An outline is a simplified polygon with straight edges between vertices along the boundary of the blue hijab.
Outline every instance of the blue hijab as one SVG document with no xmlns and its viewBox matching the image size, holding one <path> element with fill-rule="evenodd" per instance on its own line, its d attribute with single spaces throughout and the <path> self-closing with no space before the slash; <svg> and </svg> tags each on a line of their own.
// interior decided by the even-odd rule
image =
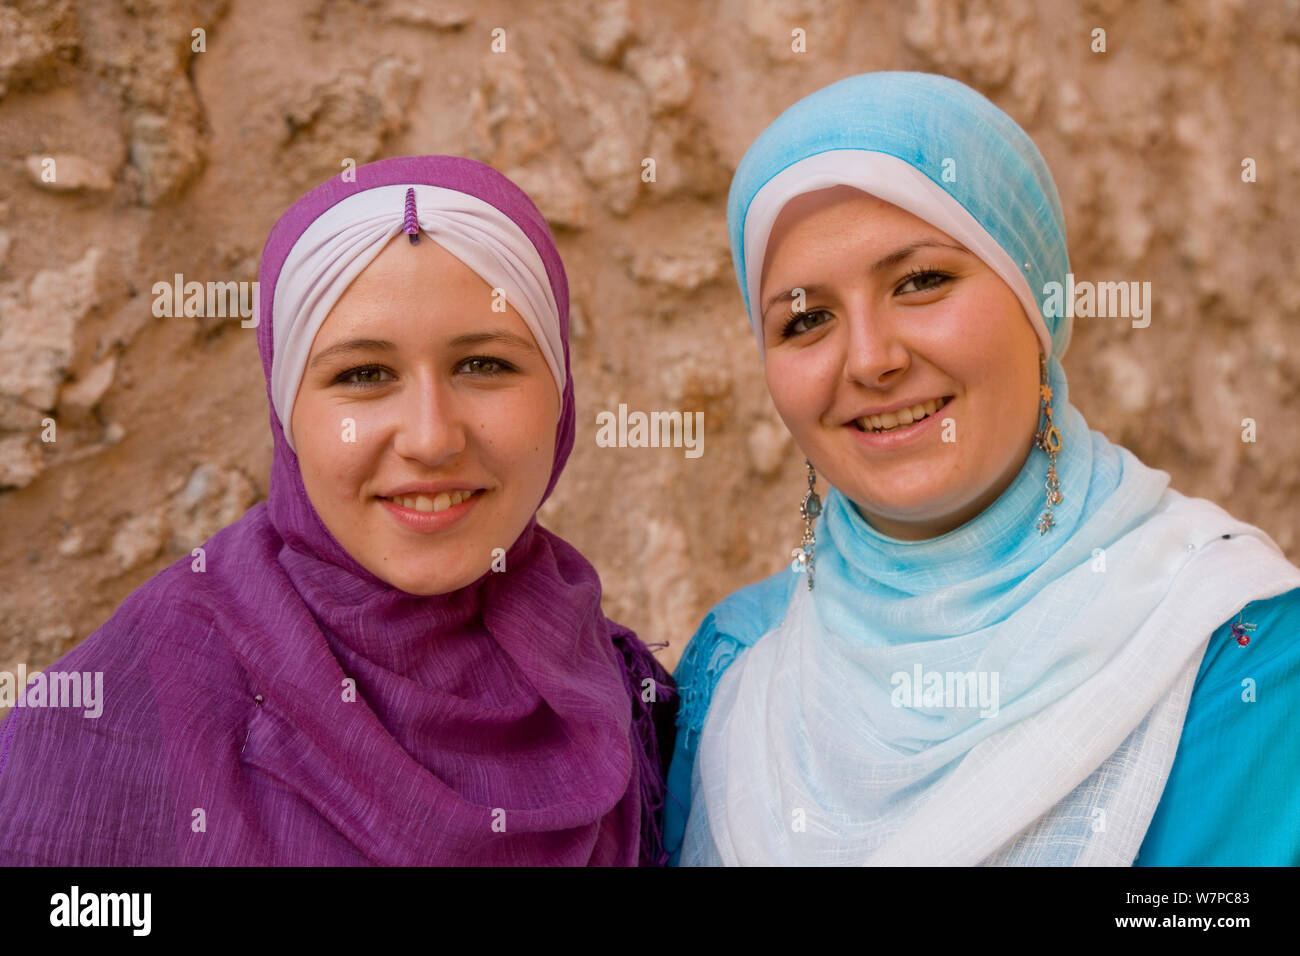
<svg viewBox="0 0 1300 956">
<path fill-rule="evenodd" d="M 1067 310 L 1046 307 L 1048 282 L 1064 283 L 1070 268 L 1062 208 L 1052 177 L 1032 140 L 1008 115 L 972 88 L 944 76 L 911 72 L 877 72 L 845 78 L 802 99 L 774 121 L 750 147 L 733 177 L 728 202 L 728 224 L 734 268 L 757 335 L 762 321 L 752 306 L 744 243 L 747 215 L 758 191 L 776 175 L 808 157 L 834 150 L 853 149 L 886 154 L 902 160 L 959 203 L 1027 275 L 1039 278 L 1028 285 L 1052 345 L 1048 366 L 1056 423 L 1063 439 L 1057 467 L 1063 500 L 1054 510 L 1055 526 L 1047 536 L 1025 535 L 1044 506 L 1045 454 L 1030 454 L 1014 482 L 988 510 L 956 530 L 927 541 L 903 542 L 875 531 L 836 488 L 829 491 L 825 516 L 829 537 L 818 536 L 817 583 L 853 607 L 881 586 L 896 594 L 928 594 L 979 576 L 992 565 L 1003 570 L 997 590 L 1010 590 L 1013 582 L 1044 564 L 1081 523 L 1117 491 L 1123 469 L 1122 450 L 1091 429 L 1070 402 L 1068 385 L 1060 360 L 1071 338 L 1072 320 Z M 1168 483 L 1168 474 L 1143 469 L 1130 477 L 1128 517 L 1137 519 L 1152 510 Z M 893 634 L 921 637 L 950 633 L 947 614 L 940 619 L 904 604 L 900 618 L 890 623 Z M 986 603 L 983 616 L 1005 616 L 1007 606 Z M 871 566 L 871 575 L 856 574 L 853 567 Z"/>
<path fill-rule="evenodd" d="M 1051 280 L 1063 282 L 1070 269 L 1063 212 L 1054 182 L 1037 147 L 1013 119 L 972 88 L 944 76 L 902 71 L 869 73 L 842 79 L 800 100 L 775 120 L 748 149 L 734 175 L 728 196 L 727 216 L 733 263 L 746 308 L 752 313 L 744 241 L 747 213 L 758 191 L 781 171 L 806 158 L 832 150 L 851 149 L 890 154 L 920 172 L 962 205 L 1028 275 L 1044 277 L 1036 285 L 1040 309 L 1046 304 L 1042 285 Z M 1072 319 L 1056 315 L 1047 319 L 1054 358 L 1063 356 L 1071 337 Z"/>
</svg>

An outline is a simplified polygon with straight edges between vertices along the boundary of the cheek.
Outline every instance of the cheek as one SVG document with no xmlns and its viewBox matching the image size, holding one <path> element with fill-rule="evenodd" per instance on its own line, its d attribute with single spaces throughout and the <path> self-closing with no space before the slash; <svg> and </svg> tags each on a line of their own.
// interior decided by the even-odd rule
<svg viewBox="0 0 1300 956">
<path fill-rule="evenodd" d="M 504 393 L 479 409 L 476 417 L 475 434 L 484 459 L 494 473 L 507 485 L 514 485 L 521 495 L 532 495 L 534 485 L 541 484 L 535 493 L 539 496 L 549 478 L 553 461 L 557 428 L 558 400 L 537 389 L 528 389 L 512 393 Z"/>
<path fill-rule="evenodd" d="M 791 431 L 796 434 L 815 425 L 824 409 L 833 401 L 839 371 L 828 350 L 810 348 L 799 351 L 774 350 L 766 355 L 765 372 L 769 391 L 776 409 Z"/>
<path fill-rule="evenodd" d="M 1005 373 L 1003 367 L 1016 353 L 1008 353 L 1007 317 L 1000 312 L 1000 300 L 993 300 L 973 289 L 964 295 L 954 296 L 924 316 L 924 320 L 912 323 L 910 342 L 914 351 L 923 355 L 959 381 L 968 384 L 984 381 L 995 381 Z"/>
<path fill-rule="evenodd" d="M 1015 450 L 1030 439 L 1030 433 L 1037 427 L 1039 374 L 1037 337 L 1015 300 L 995 299 L 970 315 L 972 333 L 967 347 L 954 352 L 955 358 L 949 370 L 962 384 L 972 398 L 971 406 L 978 411 L 975 425 L 990 436 L 986 444 L 990 452 L 1000 453 L 1007 448 Z"/>
<path fill-rule="evenodd" d="M 917 338 L 918 346 L 984 406 L 1014 412 L 1022 406 L 1028 394 L 1037 390 L 1037 338 L 1023 314 L 1019 303 L 1009 291 L 986 290 L 983 294 L 973 294 L 954 304 L 939 321 L 930 323 L 932 335 Z"/>
<path fill-rule="evenodd" d="M 355 499 L 357 490 L 371 475 L 372 445 L 379 440 L 377 431 L 366 415 L 367 406 L 355 405 L 346 409 L 333 406 L 329 401 L 309 401 L 300 409 L 295 409 L 294 426 L 300 466 L 305 481 L 329 497 L 345 500 Z"/>
</svg>

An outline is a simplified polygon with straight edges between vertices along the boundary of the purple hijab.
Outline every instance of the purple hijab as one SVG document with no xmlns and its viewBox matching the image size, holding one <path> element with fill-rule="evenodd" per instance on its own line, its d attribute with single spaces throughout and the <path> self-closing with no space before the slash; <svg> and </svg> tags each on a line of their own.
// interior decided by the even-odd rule
<svg viewBox="0 0 1300 956">
<path fill-rule="evenodd" d="M 633 634 L 602 616 L 600 578 L 579 552 L 532 520 L 506 554 L 506 567 L 448 595 L 409 595 L 374 576 L 340 546 L 313 509 L 272 403 L 273 460 L 268 498 L 204 543 L 206 571 L 194 571 L 187 555 L 128 596 L 107 622 L 46 672 L 103 672 L 103 713 L 91 719 L 81 709 L 19 706 L 0 727 L 0 864 L 137 865 L 431 864 L 626 865 L 664 862 L 657 817 L 663 798 L 662 731 L 672 725 L 670 678 Z M 365 189 L 392 184 L 426 184 L 455 189 L 491 203 L 519 225 L 542 257 L 559 311 L 568 367 L 568 293 L 566 276 L 545 220 L 523 192 L 490 166 L 455 157 L 417 155 L 359 166 L 354 183 L 334 178 L 305 194 L 274 225 L 261 258 L 258 343 L 270 397 L 274 287 L 289 250 L 308 226 L 335 203 Z M 572 378 L 563 393 L 548 497 L 573 446 L 575 423 Z M 644 679 L 656 681 L 658 704 L 641 700 Z M 355 680 L 355 700 L 344 699 L 347 679 Z"/>
</svg>

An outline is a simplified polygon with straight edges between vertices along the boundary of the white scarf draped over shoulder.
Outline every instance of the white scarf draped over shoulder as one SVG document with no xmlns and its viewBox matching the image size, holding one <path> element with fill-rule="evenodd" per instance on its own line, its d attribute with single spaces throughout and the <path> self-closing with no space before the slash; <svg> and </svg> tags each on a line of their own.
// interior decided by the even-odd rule
<svg viewBox="0 0 1300 956">
<path fill-rule="evenodd" d="M 1130 865 L 1137 854 L 1173 763 L 1196 672 L 1212 630 L 1250 601 L 1275 596 L 1300 585 L 1300 575 L 1267 535 L 1205 500 L 1188 498 L 1166 487 L 1168 478 L 1093 432 L 1091 445 L 1124 472 L 1108 506 L 1080 524 L 1067 545 L 1041 565 L 1014 553 L 943 596 L 897 589 L 907 570 L 897 566 L 866 583 L 861 577 L 880 555 L 867 549 L 846 558 L 839 537 L 862 520 L 843 497 L 833 492 L 819 530 L 817 585 L 813 593 L 796 584 L 784 620 L 735 661 L 718 681 L 700 739 L 681 865 Z M 970 524 L 924 550 L 978 548 Z M 1152 494 L 1158 502 L 1136 527 L 1130 522 Z"/>
</svg>

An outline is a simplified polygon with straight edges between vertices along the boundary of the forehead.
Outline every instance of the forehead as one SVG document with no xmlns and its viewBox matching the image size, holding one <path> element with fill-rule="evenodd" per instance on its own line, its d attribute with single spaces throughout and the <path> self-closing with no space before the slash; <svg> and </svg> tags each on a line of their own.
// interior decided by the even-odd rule
<svg viewBox="0 0 1300 956">
<path fill-rule="evenodd" d="M 457 335 L 489 325 L 508 328 L 532 343 L 534 338 L 523 318 L 505 296 L 498 306 L 495 292 L 480 275 L 443 247 L 424 235 L 414 246 L 405 235 L 398 235 L 357 275 L 331 309 L 314 340 L 313 352 L 342 336 L 362 334 L 400 339 L 404 331 L 418 334 L 441 331 Z"/>
<path fill-rule="evenodd" d="M 393 238 L 350 284 L 339 301 L 363 296 L 375 298 L 401 298 L 420 294 L 432 288 L 456 292 L 481 292 L 485 296 L 491 294 L 488 284 L 473 270 L 441 245 L 423 235 L 417 244 L 411 244 L 404 234 Z"/>
<path fill-rule="evenodd" d="M 790 260 L 799 265 L 816 262 L 825 257 L 825 241 L 833 236 L 841 239 L 848 236 L 861 241 L 891 242 L 905 230 L 909 237 L 925 236 L 942 237 L 943 233 L 923 220 L 893 204 L 851 186 L 834 186 L 801 194 L 785 204 L 773 225 L 764 253 L 760 284 L 765 283 L 774 263 Z"/>
</svg>

